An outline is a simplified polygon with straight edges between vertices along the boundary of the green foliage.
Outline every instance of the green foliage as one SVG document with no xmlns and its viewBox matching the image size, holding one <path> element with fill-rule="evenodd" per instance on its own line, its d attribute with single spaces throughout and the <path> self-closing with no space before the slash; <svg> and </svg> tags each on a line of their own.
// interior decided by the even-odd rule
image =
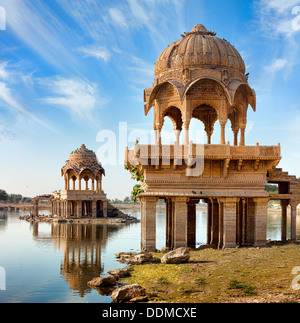
<svg viewBox="0 0 300 323">
<path fill-rule="evenodd" d="M 0 201 L 4 201 L 3 202 L 7 201 L 9 196 L 8 195 L 6 191 L 4 190 L 0 190 Z"/>
<path fill-rule="evenodd" d="M 3 202 L 7 202 L 15 204 L 19 204 L 20 202 L 25 203 L 32 203 L 32 198 L 26 197 L 21 196 L 23 195 L 17 194 L 9 194 L 4 190 L 0 189 L 0 201 Z"/>
<path fill-rule="evenodd" d="M 129 171 L 131 174 L 132 175 L 132 179 L 137 181 L 138 182 L 144 182 L 144 171 L 142 171 L 137 168 L 133 166 L 130 167 L 126 166 L 125 165 L 125 169 Z"/>
<path fill-rule="evenodd" d="M 145 191 L 141 189 L 141 185 L 138 184 L 134 186 L 133 189 L 132 194 L 131 192 L 132 198 L 132 199 L 135 203 L 136 201 L 137 203 L 138 195 L 143 193 Z"/>
<path fill-rule="evenodd" d="M 144 171 L 132 166 L 131 167 L 125 166 L 125 169 L 129 171 L 130 171 L 131 175 L 132 175 L 132 179 L 137 181 L 138 182 L 144 182 Z M 133 202 L 137 202 L 138 198 L 138 195 L 143 193 L 145 191 L 141 189 L 141 185 L 139 184 L 138 184 L 134 186 L 132 191 L 131 194 L 131 198 Z"/>
</svg>

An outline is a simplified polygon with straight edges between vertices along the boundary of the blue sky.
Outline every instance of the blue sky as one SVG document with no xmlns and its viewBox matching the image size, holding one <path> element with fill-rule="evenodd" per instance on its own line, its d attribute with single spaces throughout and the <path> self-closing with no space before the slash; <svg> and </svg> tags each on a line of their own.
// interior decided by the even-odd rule
<svg viewBox="0 0 300 323">
<path fill-rule="evenodd" d="M 246 144 L 276 145 L 281 142 L 283 159 L 280 166 L 291 173 L 300 177 L 300 106 L 299 93 L 300 57 L 299 53 L 300 25 L 300 0 L 259 0 L 249 1 L 227 0 L 78 0 L 0 0 L 0 6 L 5 9 L 5 29 L 0 32 L 0 187 L 11 193 L 18 193 L 27 196 L 49 193 L 63 188 L 63 181 L 60 176 L 60 170 L 71 152 L 84 144 L 97 153 L 104 143 L 97 141 L 97 133 L 106 129 L 116 134 L 118 146 L 118 134 L 119 122 L 127 122 L 129 132 L 136 128 L 151 131 L 153 122 L 151 113 L 145 118 L 143 103 L 143 89 L 151 87 L 154 79 L 154 64 L 161 52 L 184 32 L 190 31 L 195 25 L 200 23 L 235 45 L 243 57 L 250 75 L 249 83 L 257 92 L 257 112 L 249 111 Z M 122 198 L 129 196 L 133 183 L 121 164 L 105 166 L 107 175 L 103 184 L 109 198 Z M 117 153 L 126 147 L 117 147 Z M 166 128 L 173 128 L 166 121 Z M 124 157 L 117 155 L 119 161 Z"/>
</svg>

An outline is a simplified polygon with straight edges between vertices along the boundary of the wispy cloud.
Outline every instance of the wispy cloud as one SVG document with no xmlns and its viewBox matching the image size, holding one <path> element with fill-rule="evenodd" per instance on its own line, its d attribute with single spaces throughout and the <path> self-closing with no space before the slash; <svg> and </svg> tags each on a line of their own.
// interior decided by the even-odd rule
<svg viewBox="0 0 300 323">
<path fill-rule="evenodd" d="M 261 27 L 264 32 L 268 34 L 269 37 L 276 37 L 278 36 L 291 37 L 299 33 L 300 30 L 296 28 L 294 23 L 297 18 L 293 9 L 298 5 L 300 5 L 300 0 L 261 0 L 257 2 L 257 8 L 258 8 Z"/>
<path fill-rule="evenodd" d="M 79 51 L 84 54 L 85 57 L 91 57 L 95 58 L 99 60 L 103 60 L 104 62 L 108 62 L 110 59 L 111 55 L 109 51 L 105 47 L 99 46 L 87 46 L 89 47 L 85 47 L 79 48 Z"/>
<path fill-rule="evenodd" d="M 108 99 L 104 98 L 105 97 L 99 95 L 98 90 L 97 84 L 79 79 L 73 78 L 64 78 L 59 77 L 55 78 L 50 78 L 39 81 L 53 95 L 48 97 L 43 98 L 42 101 L 47 104 L 55 106 L 59 106 L 63 108 L 75 118 L 79 120 L 86 119 L 90 121 L 97 122 L 93 120 L 92 113 L 95 109 L 105 105 L 108 103 Z"/>
<path fill-rule="evenodd" d="M 255 7 L 257 12 L 258 22 L 260 30 L 265 37 L 272 40 L 276 40 L 280 39 L 280 46 L 277 45 L 277 48 L 273 48 L 274 57 L 270 59 L 270 64 L 265 68 L 269 73 L 270 71 L 269 78 L 275 77 L 275 72 L 281 72 L 286 80 L 291 75 L 293 68 L 299 61 L 299 49 L 298 40 L 300 33 L 300 28 L 295 28 L 295 19 L 299 20 L 299 16 L 294 14 L 299 12 L 294 10 L 300 4 L 299 0 L 259 0 L 255 2 Z"/>
<path fill-rule="evenodd" d="M 6 9 L 7 21 L 7 30 L 14 33 L 21 40 L 31 49 L 45 60 L 49 64 L 61 70 L 72 69 L 76 66 L 76 60 L 70 49 L 70 43 L 74 40 L 75 34 L 71 32 L 70 28 L 52 12 L 44 1 L 37 0 L 33 1 L 25 0 L 0 0 L 0 6 Z"/>
<path fill-rule="evenodd" d="M 128 22 L 125 16 L 122 11 L 118 8 L 111 8 L 107 11 L 109 11 L 109 15 L 112 20 L 113 23 L 122 28 L 128 29 L 129 25 L 128 26 Z"/>
<path fill-rule="evenodd" d="M 17 82 L 17 85 L 19 80 L 15 78 L 22 79 L 23 75 L 19 72 L 11 72 L 8 68 L 8 62 L 2 62 L 0 65 L 0 99 L 2 103 L 6 107 L 12 108 L 16 115 L 21 115 L 27 117 L 40 125 L 45 128 L 52 131 L 57 131 L 44 121 L 39 118 L 32 112 L 25 108 L 23 104 L 21 104 L 17 98 L 16 90 L 13 90 L 12 85 Z"/>
</svg>

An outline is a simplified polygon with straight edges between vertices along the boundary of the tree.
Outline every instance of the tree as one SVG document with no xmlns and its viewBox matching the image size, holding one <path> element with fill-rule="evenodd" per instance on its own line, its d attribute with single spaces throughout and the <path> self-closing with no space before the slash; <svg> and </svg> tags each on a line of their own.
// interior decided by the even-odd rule
<svg viewBox="0 0 300 323">
<path fill-rule="evenodd" d="M 129 171 L 131 173 L 132 177 L 132 179 L 137 181 L 143 183 L 145 178 L 144 177 L 144 171 L 137 168 L 133 166 L 131 167 L 125 166 L 125 169 Z M 133 187 L 133 192 L 132 190 L 131 197 L 133 202 L 137 202 L 138 196 L 140 194 L 144 193 L 144 190 L 141 189 L 141 185 L 139 184 L 138 184 Z"/>
<path fill-rule="evenodd" d="M 7 201 L 9 196 L 8 195 L 6 191 L 5 190 L 1 190 L 0 188 L 0 201 L 5 202 Z"/>
</svg>

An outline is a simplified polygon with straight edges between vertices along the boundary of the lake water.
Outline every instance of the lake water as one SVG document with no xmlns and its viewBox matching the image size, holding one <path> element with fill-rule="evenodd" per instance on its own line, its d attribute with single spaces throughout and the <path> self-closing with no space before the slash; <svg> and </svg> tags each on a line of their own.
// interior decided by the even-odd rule
<svg viewBox="0 0 300 323">
<path fill-rule="evenodd" d="M 111 303 L 111 297 L 99 294 L 98 290 L 90 289 L 86 283 L 93 278 L 99 276 L 107 275 L 107 271 L 117 268 L 123 268 L 127 265 L 119 263 L 115 257 L 115 253 L 122 251 L 140 251 L 140 223 L 123 226 L 107 225 L 50 224 L 46 223 L 32 224 L 19 220 L 19 216 L 24 214 L 20 212 L 6 212 L 0 211 L 0 303 L 52 303 Z M 268 226 L 268 239 L 275 240 L 280 240 L 281 234 L 281 217 L 279 212 L 269 215 Z M 197 241 L 198 245 L 206 243 L 206 211 L 197 210 Z M 157 248 L 160 249 L 165 246 L 165 219 L 164 210 L 157 214 Z M 126 211 L 126 212 L 140 219 L 140 211 Z M 300 239 L 300 234 L 298 230 L 296 238 Z"/>
</svg>

